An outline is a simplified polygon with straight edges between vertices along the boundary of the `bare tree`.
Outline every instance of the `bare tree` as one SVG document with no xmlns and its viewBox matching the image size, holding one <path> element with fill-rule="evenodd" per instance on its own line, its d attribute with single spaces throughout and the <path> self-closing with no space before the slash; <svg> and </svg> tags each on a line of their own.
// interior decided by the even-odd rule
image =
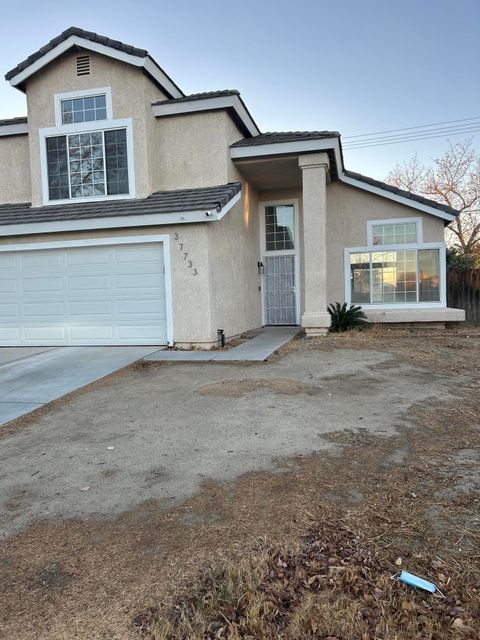
<svg viewBox="0 0 480 640">
<path fill-rule="evenodd" d="M 450 244 L 461 248 L 463 253 L 479 255 L 480 251 L 480 156 L 475 152 L 471 140 L 454 144 L 450 143 L 448 148 L 444 155 L 434 161 L 433 166 L 425 166 L 416 155 L 409 161 L 399 164 L 395 168 L 386 178 L 386 182 L 398 187 L 424 196 L 457 209 L 460 213 L 448 227 L 450 235 Z"/>
</svg>

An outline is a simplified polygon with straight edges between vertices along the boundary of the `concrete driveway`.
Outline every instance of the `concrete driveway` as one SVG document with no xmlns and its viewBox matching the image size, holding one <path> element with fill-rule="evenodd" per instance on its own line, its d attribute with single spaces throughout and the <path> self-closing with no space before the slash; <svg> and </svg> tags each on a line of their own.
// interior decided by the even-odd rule
<svg viewBox="0 0 480 640">
<path fill-rule="evenodd" d="M 116 371 L 148 355 L 158 351 L 160 347 L 63 347 L 59 348 L 45 347 L 8 347 L 0 348 L 0 426 L 13 419 L 17 418 L 38 408 L 49 402 Z"/>
</svg>

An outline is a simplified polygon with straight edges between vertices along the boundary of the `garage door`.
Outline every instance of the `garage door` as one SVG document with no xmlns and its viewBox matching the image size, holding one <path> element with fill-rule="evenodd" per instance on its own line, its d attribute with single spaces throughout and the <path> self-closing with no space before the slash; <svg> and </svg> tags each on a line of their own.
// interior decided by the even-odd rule
<svg viewBox="0 0 480 640">
<path fill-rule="evenodd" d="M 167 324 L 163 248 L 161 242 L 21 251 L 0 252 L 0 344 L 4 346 L 32 345 L 158 345 L 167 343 Z"/>
</svg>

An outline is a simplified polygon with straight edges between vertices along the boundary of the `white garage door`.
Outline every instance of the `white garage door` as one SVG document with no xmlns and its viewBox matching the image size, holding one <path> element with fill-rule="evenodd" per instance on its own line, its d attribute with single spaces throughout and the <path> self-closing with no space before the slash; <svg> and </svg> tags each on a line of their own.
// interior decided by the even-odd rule
<svg viewBox="0 0 480 640">
<path fill-rule="evenodd" d="M 20 251 L 0 252 L 0 346 L 30 345 L 158 345 L 167 343 L 167 324 L 163 248 L 161 242 Z"/>
</svg>

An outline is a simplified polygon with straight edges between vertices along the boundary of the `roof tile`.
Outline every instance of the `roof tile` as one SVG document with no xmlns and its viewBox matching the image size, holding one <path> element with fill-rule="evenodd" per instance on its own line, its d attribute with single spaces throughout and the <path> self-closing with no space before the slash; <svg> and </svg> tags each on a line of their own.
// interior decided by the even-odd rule
<svg viewBox="0 0 480 640">
<path fill-rule="evenodd" d="M 221 210 L 235 195 L 241 191 L 241 183 L 235 182 L 223 185 L 201 188 L 157 192 L 146 198 L 140 199 L 110 200 L 80 203 L 76 202 L 32 208 L 30 203 L 0 205 L 0 226 L 5 225 L 74 220 L 141 215 L 167 214 L 179 212 Z"/>
</svg>

